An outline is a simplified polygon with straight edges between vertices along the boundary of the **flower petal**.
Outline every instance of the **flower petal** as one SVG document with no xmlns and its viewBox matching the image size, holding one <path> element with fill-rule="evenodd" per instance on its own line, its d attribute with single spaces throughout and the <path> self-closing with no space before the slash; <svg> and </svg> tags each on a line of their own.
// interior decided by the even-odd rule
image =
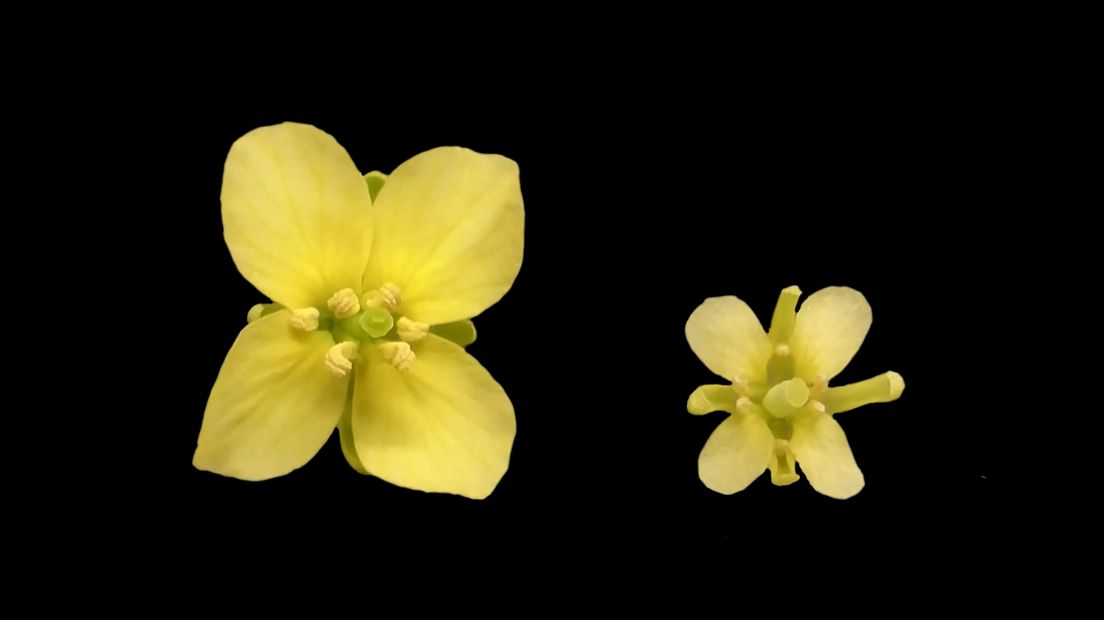
<svg viewBox="0 0 1104 620">
<path fill-rule="evenodd" d="M 518 167 L 512 160 L 496 155 L 486 155 L 456 147 L 441 147 L 420 154 L 401 164 L 387 179 L 376 201 L 377 228 L 373 252 L 364 275 L 364 290 L 377 288 L 388 281 L 400 287 L 402 302 L 400 313 L 420 322 L 436 324 L 474 317 L 500 299 L 512 285 L 522 263 L 524 214 Z"/>
<path fill-rule="evenodd" d="M 480 500 L 491 493 L 507 469 L 516 427 L 512 404 L 502 388 L 480 364 L 460 347 L 430 333 L 426 338 L 413 346 L 417 358 L 409 369 L 402 372 L 383 359 L 378 346 L 365 351 L 359 360 L 354 392 L 353 434 L 360 461 L 369 473 L 397 485 L 424 491 L 453 493 Z"/>
<path fill-rule="evenodd" d="M 260 480 L 283 475 L 303 465 L 313 457 L 331 435 L 342 413 L 347 395 L 348 378 L 336 378 L 325 368 L 324 357 L 334 342 L 327 331 L 303 332 L 290 327 L 290 311 L 284 310 L 251 322 L 243 329 L 228 353 L 208 400 L 192 465 L 199 469 L 247 480 Z"/>
<path fill-rule="evenodd" d="M 797 376 L 811 382 L 823 375 L 830 380 L 845 367 L 859 349 L 871 325 L 872 313 L 870 305 L 861 293 L 848 287 L 828 287 L 809 296 L 801 305 L 790 341 Z"/>
<path fill-rule="evenodd" d="M 711 371 L 731 381 L 738 375 L 748 382 L 760 382 L 766 379 L 766 365 L 772 350 L 770 342 L 758 319 L 746 303 L 734 296 L 707 298 L 690 316 L 685 327 L 686 338 L 692 350 Z"/>
<path fill-rule="evenodd" d="M 746 488 L 767 468 L 774 445 L 774 437 L 765 421 L 760 416 L 750 413 L 735 413 L 730 416 L 713 432 L 700 454 L 698 463 L 699 477 L 708 488 L 723 494 L 733 494 Z"/>
<path fill-rule="evenodd" d="M 829 415 L 821 413 L 799 416 L 794 420 L 793 434 L 788 444 L 796 458 L 801 469 L 815 490 L 822 494 L 839 499 L 846 499 L 858 493 L 864 487 L 864 478 L 855 461 L 842 427 Z"/>
<path fill-rule="evenodd" d="M 226 161 L 221 198 L 225 238 L 234 261 L 242 275 L 269 298 L 285 306 L 325 308 L 327 299 L 335 292 L 348 287 L 359 291 L 362 273 L 371 249 L 372 223 L 371 201 L 367 184 L 344 149 L 330 135 L 314 127 L 294 122 L 255 129 L 234 142 Z"/>
</svg>

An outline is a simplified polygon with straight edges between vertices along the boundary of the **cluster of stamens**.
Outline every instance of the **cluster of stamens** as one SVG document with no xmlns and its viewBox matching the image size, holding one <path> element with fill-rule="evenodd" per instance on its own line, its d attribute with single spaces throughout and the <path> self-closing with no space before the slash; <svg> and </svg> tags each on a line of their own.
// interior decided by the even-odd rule
<svg viewBox="0 0 1104 620">
<path fill-rule="evenodd" d="M 826 406 L 819 400 L 827 389 L 827 381 L 819 376 L 815 382 L 809 383 L 793 374 L 793 359 L 788 343 L 778 343 L 775 347 L 768 365 L 767 382 L 763 384 L 750 384 L 741 376 L 733 377 L 732 390 L 738 395 L 734 409 L 740 413 L 757 415 L 766 420 L 776 440 L 769 467 L 775 484 L 783 485 L 792 483 L 799 479 L 794 468 L 796 460 L 789 446 L 793 431 L 792 419 L 799 414 L 826 413 Z"/>
<path fill-rule="evenodd" d="M 430 326 L 400 315 L 396 318 L 402 302 L 400 288 L 392 283 L 385 283 L 378 289 L 370 291 L 359 297 L 351 287 L 336 292 L 328 300 L 326 314 L 314 307 L 291 309 L 290 324 L 296 329 L 308 332 L 324 329 L 332 333 L 335 343 L 327 352 L 323 361 L 326 368 L 337 377 L 345 377 L 351 372 L 363 345 L 377 346 L 383 358 L 399 370 L 408 370 L 415 363 L 416 355 L 411 345 L 425 339 Z M 267 307 L 259 304 L 249 311 L 248 320 L 253 321 L 265 314 Z"/>
</svg>

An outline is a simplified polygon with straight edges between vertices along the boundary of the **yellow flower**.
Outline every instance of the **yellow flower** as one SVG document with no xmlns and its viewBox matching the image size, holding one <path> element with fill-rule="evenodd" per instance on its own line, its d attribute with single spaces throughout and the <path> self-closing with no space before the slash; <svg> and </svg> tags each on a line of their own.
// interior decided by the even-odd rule
<svg viewBox="0 0 1104 620">
<path fill-rule="evenodd" d="M 357 470 L 408 488 L 482 498 L 492 491 L 507 469 L 516 427 L 512 405 L 499 383 L 462 348 L 475 339 L 471 319 L 499 300 L 512 285 L 522 262 L 524 214 L 517 164 L 506 158 L 453 147 L 432 149 L 407 160 L 389 176 L 375 172 L 362 176 L 345 150 L 331 136 L 311 126 L 289 123 L 254 130 L 235 142 L 227 158 L 221 198 L 225 238 L 239 272 L 275 303 L 255 306 L 225 360 L 208 401 L 193 462 L 197 468 L 250 481 L 284 475 L 308 462 L 339 426 L 344 455 Z"/>
<path fill-rule="evenodd" d="M 753 311 L 741 300 L 732 296 L 709 298 L 692 313 L 686 324 L 686 336 L 692 350 L 711 371 L 731 382 L 727 385 L 702 385 L 688 398 L 688 412 L 698 415 L 720 410 L 731 414 L 712 434 L 699 456 L 699 477 L 708 488 L 726 495 L 743 490 L 767 468 L 775 485 L 788 485 L 798 480 L 795 460 L 818 493 L 844 500 L 860 492 L 865 481 L 856 464 L 843 430 L 832 416 L 866 404 L 896 400 L 905 388 L 902 376 L 892 371 L 858 383 L 830 388 L 827 382 L 839 373 L 857 352 L 873 321 L 870 306 L 860 292 L 844 287 L 829 287 L 810 295 L 795 313 L 801 291 L 794 285 L 782 291 L 773 315 L 769 334 L 764 332 Z"/>
</svg>

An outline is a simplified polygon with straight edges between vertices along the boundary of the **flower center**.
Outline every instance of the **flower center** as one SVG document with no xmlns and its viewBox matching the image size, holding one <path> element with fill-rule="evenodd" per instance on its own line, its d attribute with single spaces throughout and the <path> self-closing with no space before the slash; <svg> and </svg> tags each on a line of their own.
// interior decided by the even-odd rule
<svg viewBox="0 0 1104 620">
<path fill-rule="evenodd" d="M 768 337 L 774 348 L 766 366 L 766 383 L 750 383 L 741 375 L 732 379 L 732 388 L 738 395 L 737 410 L 761 416 L 767 423 L 776 440 L 769 464 L 773 482 L 780 485 L 790 484 L 798 479 L 794 466 L 796 461 L 788 443 L 793 433 L 793 418 L 798 415 L 825 413 L 826 409 L 821 400 L 826 390 L 826 380 L 819 376 L 812 384 L 795 375 L 794 357 L 789 342 L 796 319 L 796 305 L 801 291 L 795 285 L 782 290 L 773 315 Z"/>
<path fill-rule="evenodd" d="M 291 326 L 307 332 L 322 329 L 330 332 L 336 344 L 328 350 L 323 362 L 326 368 L 337 377 L 346 377 L 352 370 L 355 362 L 366 346 L 378 347 L 381 355 L 397 369 L 408 370 L 417 358 L 411 345 L 425 339 L 430 326 L 396 314 L 401 304 L 401 291 L 394 283 L 385 283 L 378 289 L 359 296 L 351 287 L 336 292 L 328 299 L 326 312 L 313 307 L 292 310 Z M 251 309 L 248 318 L 251 322 L 267 312 L 267 307 L 259 305 Z"/>
</svg>

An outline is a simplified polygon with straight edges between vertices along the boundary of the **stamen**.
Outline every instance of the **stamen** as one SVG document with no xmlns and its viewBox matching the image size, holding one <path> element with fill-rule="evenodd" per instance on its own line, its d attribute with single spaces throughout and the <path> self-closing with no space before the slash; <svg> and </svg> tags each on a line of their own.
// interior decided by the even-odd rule
<svg viewBox="0 0 1104 620">
<path fill-rule="evenodd" d="M 390 312 L 395 312 L 401 304 L 401 296 L 399 287 L 392 283 L 384 283 L 379 289 L 365 294 L 363 306 L 368 307 L 374 307 L 386 309 Z"/>
<path fill-rule="evenodd" d="M 292 309 L 292 315 L 290 322 L 292 326 L 303 331 L 310 332 L 314 331 L 318 329 L 320 312 L 315 308 L 311 306 L 306 308 Z"/>
<path fill-rule="evenodd" d="M 763 408 L 755 404 L 750 398 L 742 397 L 736 401 L 736 410 L 741 413 L 748 414 L 758 414 L 763 415 Z"/>
<path fill-rule="evenodd" d="M 750 394 L 748 383 L 742 375 L 737 374 L 733 378 L 731 388 L 737 394 L 742 397 L 748 397 Z"/>
<path fill-rule="evenodd" d="M 763 398 L 763 405 L 767 411 L 776 417 L 781 418 L 789 417 L 796 413 L 809 399 L 809 388 L 800 378 L 794 378 L 780 383 L 771 388 Z"/>
<path fill-rule="evenodd" d="M 399 370 L 407 370 L 414 362 L 416 357 L 408 342 L 388 342 L 380 344 L 379 347 L 384 359 L 390 363 Z"/>
<path fill-rule="evenodd" d="M 352 340 L 333 345 L 327 352 L 324 362 L 327 369 L 337 377 L 345 377 L 351 370 L 353 365 L 352 361 L 356 359 L 358 351 L 358 344 Z"/>
<path fill-rule="evenodd" d="M 774 385 L 794 377 L 794 358 L 791 350 L 788 344 L 782 343 L 775 346 L 773 353 L 767 364 L 767 381 L 768 385 Z"/>
<path fill-rule="evenodd" d="M 405 317 L 400 317 L 397 322 L 397 333 L 400 339 L 406 342 L 411 343 L 417 342 L 425 338 L 429 330 L 429 324 L 413 321 Z"/>
<path fill-rule="evenodd" d="M 337 319 L 344 319 L 354 316 L 360 312 L 360 303 L 357 294 L 350 288 L 345 288 L 333 294 L 329 299 L 327 303 L 328 307 Z"/>
</svg>

